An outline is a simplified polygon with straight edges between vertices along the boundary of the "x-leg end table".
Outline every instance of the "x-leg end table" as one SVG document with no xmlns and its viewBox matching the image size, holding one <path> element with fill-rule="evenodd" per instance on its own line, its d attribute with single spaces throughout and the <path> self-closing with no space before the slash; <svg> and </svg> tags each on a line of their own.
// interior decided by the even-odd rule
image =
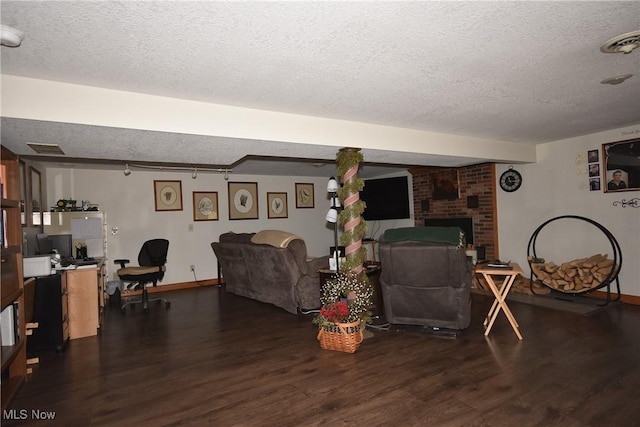
<svg viewBox="0 0 640 427">
<path fill-rule="evenodd" d="M 519 330 L 519 326 L 516 320 L 506 302 L 506 298 L 513 284 L 516 277 L 523 272 L 518 264 L 514 263 L 510 263 L 508 268 L 490 267 L 486 265 L 477 265 L 475 271 L 484 277 L 495 298 L 495 299 L 484 322 L 486 329 L 484 335 L 488 336 L 495 321 L 500 311 L 502 310 L 510 323 L 517 337 L 522 341 L 523 338 Z M 498 286 L 494 281 L 493 276 L 502 277 L 502 283 Z"/>
</svg>

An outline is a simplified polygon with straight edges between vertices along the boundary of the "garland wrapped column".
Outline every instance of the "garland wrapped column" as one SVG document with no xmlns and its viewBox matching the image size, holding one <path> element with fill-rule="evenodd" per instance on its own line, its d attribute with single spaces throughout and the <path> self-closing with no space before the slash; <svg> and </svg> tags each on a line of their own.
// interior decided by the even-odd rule
<svg viewBox="0 0 640 427">
<path fill-rule="evenodd" d="M 366 258 L 366 249 L 362 247 L 362 239 L 366 232 L 366 224 L 361 216 L 365 207 L 364 202 L 360 200 L 359 193 L 364 187 L 364 181 L 358 177 L 358 168 L 363 159 L 360 149 L 354 148 L 342 148 L 337 155 L 338 173 L 343 184 L 338 193 L 343 209 L 339 216 L 339 222 L 344 231 L 339 242 L 345 247 L 346 262 L 343 267 L 357 276 L 367 278 L 363 270 L 363 264 Z"/>
</svg>

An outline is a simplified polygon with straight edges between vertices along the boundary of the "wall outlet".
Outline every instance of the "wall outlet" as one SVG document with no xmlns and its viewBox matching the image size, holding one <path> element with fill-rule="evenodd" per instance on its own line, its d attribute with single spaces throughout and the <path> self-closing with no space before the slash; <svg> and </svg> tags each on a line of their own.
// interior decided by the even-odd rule
<svg viewBox="0 0 640 427">
<path fill-rule="evenodd" d="M 193 272 L 195 271 L 195 265 L 190 265 L 190 271 Z"/>
</svg>

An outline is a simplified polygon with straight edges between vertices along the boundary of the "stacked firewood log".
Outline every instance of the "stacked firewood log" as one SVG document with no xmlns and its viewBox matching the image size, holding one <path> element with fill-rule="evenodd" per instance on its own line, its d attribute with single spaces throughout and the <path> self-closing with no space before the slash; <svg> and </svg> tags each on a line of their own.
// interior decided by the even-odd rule
<svg viewBox="0 0 640 427">
<path fill-rule="evenodd" d="M 542 259 L 537 259 L 530 256 L 529 261 L 532 271 L 540 281 L 551 288 L 560 291 L 571 293 L 582 293 L 599 287 L 604 280 L 608 278 L 612 271 L 619 267 L 605 254 L 597 254 L 586 258 L 578 259 L 558 265 L 552 262 L 546 262 Z"/>
</svg>

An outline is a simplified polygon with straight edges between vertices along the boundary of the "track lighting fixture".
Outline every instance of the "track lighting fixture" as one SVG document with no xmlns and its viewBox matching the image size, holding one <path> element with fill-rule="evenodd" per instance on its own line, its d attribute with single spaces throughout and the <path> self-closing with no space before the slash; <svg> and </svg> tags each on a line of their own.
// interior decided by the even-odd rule
<svg viewBox="0 0 640 427">
<path fill-rule="evenodd" d="M 124 175 L 128 177 L 131 173 L 130 165 L 133 168 L 147 169 L 165 171 L 191 171 L 193 180 L 197 178 L 198 172 L 213 172 L 224 173 L 224 180 L 227 181 L 229 180 L 229 175 L 232 171 L 231 169 L 213 168 L 210 169 L 206 168 L 191 167 L 179 166 L 161 166 L 141 164 L 132 164 L 126 163 L 124 170 Z"/>
</svg>

